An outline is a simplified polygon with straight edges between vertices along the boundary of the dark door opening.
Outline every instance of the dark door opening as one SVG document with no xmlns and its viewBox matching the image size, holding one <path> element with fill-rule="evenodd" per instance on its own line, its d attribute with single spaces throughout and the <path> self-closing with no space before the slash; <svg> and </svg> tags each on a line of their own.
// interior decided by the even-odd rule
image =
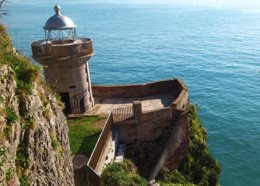
<svg viewBox="0 0 260 186">
<path fill-rule="evenodd" d="M 70 101 L 69 97 L 69 93 L 67 92 L 63 93 L 60 93 L 61 99 L 61 100 L 65 105 L 65 109 L 64 107 L 63 112 L 66 116 L 67 115 L 71 113 Z"/>
<path fill-rule="evenodd" d="M 80 99 L 80 112 L 83 113 L 86 111 L 84 101 L 84 97 Z"/>
</svg>

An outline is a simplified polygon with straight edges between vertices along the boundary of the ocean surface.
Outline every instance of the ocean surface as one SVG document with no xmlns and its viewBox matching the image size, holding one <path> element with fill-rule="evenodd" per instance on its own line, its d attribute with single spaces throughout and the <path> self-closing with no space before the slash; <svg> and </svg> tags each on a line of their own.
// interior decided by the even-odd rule
<svg viewBox="0 0 260 186">
<path fill-rule="evenodd" d="M 90 59 L 90 69 L 93 84 L 114 84 L 141 83 L 177 77 L 183 79 L 189 88 L 190 100 L 198 105 L 201 119 L 208 132 L 208 142 L 211 153 L 221 162 L 222 170 L 220 181 L 223 186 L 255 186 L 260 185 L 260 76 L 260 10 L 244 9 L 176 6 L 172 5 L 133 4 L 85 3 L 88 1 L 65 1 L 59 2 L 63 14 L 70 17 L 77 25 L 77 32 L 78 36 L 90 37 L 93 41 L 96 55 Z M 9 2 L 6 7 L 9 11 L 9 15 L 3 17 L 0 21 L 7 25 L 15 47 L 21 52 L 29 57 L 32 55 L 30 45 L 32 41 L 44 38 L 43 26 L 48 18 L 54 14 L 53 7 L 56 2 L 50 0 L 42 1 L 20 0 Z"/>
</svg>

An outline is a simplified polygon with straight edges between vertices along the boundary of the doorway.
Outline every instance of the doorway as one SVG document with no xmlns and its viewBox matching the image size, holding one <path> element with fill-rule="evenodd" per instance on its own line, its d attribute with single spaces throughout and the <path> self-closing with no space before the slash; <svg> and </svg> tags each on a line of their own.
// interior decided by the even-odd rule
<svg viewBox="0 0 260 186">
<path fill-rule="evenodd" d="M 61 100 L 65 105 L 65 109 L 64 107 L 63 112 L 66 116 L 67 115 L 71 113 L 71 109 L 70 102 L 69 93 L 67 92 L 63 92 L 65 93 L 60 93 L 61 99 Z"/>
<path fill-rule="evenodd" d="M 80 113 L 85 113 L 86 112 L 84 100 L 84 98 L 83 96 L 80 100 Z"/>
</svg>

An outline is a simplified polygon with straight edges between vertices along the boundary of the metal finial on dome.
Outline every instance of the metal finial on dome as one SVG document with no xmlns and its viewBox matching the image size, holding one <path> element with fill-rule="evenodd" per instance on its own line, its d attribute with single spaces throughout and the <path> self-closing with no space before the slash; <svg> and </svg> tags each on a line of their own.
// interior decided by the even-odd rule
<svg viewBox="0 0 260 186">
<path fill-rule="evenodd" d="M 46 30 L 59 30 L 74 29 L 76 27 L 72 20 L 68 17 L 61 14 L 60 11 L 60 6 L 58 6 L 57 3 L 54 7 L 56 14 L 50 17 L 47 21 L 44 27 L 42 27 Z"/>
<path fill-rule="evenodd" d="M 56 13 L 56 15 L 60 15 L 60 6 L 57 5 L 57 3 L 54 7 L 54 9 Z"/>
</svg>

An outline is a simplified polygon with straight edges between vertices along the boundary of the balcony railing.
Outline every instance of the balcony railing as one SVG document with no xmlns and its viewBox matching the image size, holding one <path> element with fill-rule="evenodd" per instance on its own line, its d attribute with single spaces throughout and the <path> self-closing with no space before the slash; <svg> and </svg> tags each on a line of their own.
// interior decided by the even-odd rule
<svg viewBox="0 0 260 186">
<path fill-rule="evenodd" d="M 92 56 L 94 53 L 91 39 L 87 38 L 79 38 L 76 40 L 60 40 L 49 42 L 45 40 L 42 40 L 36 41 L 31 44 L 33 56 L 36 59 L 57 59 L 67 57 L 75 57 L 88 56 Z"/>
</svg>

